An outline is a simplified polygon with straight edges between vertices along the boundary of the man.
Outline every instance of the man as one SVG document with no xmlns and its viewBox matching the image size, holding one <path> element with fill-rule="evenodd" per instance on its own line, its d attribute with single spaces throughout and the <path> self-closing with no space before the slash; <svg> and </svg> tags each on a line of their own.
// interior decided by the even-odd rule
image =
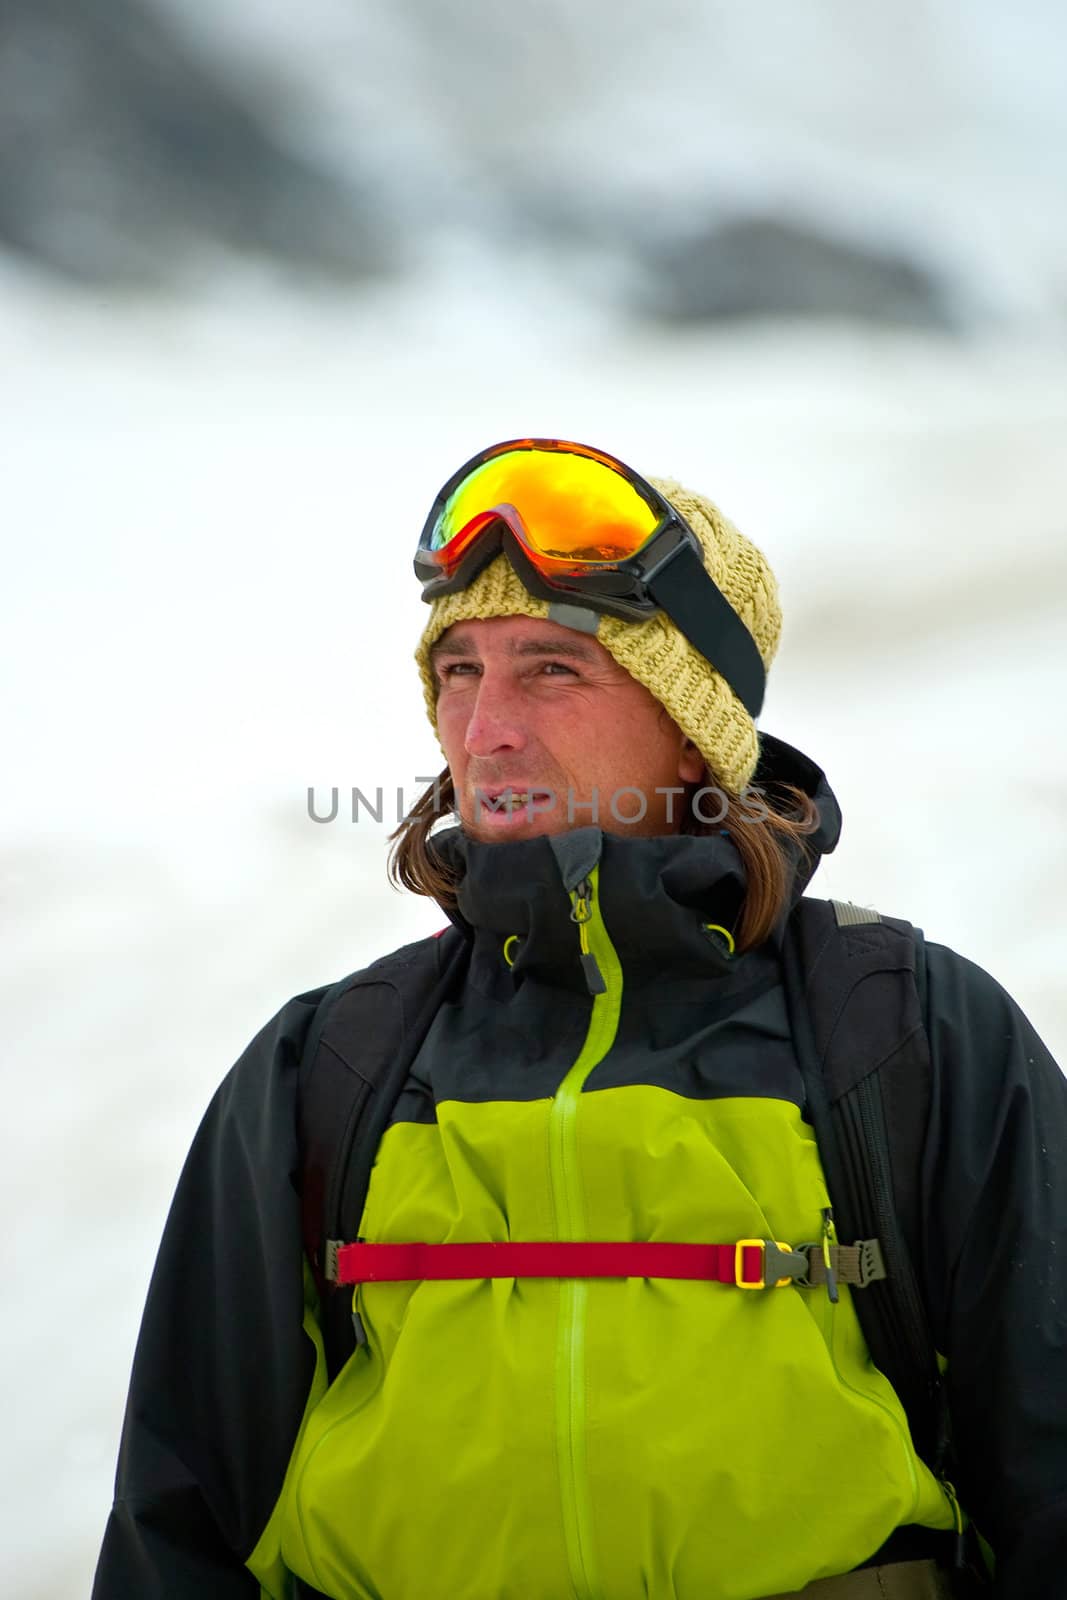
<svg viewBox="0 0 1067 1600">
<path fill-rule="evenodd" d="M 899 1061 L 922 1039 L 925 1090 L 917 1158 L 895 1207 L 908 1221 L 925 1319 L 943 1359 L 952 1441 L 934 1438 L 869 1357 L 879 1318 L 860 1312 L 871 1274 L 837 1237 L 796 1008 L 787 998 L 795 910 L 820 856 L 836 844 L 840 813 L 819 768 L 754 726 L 781 625 L 776 586 L 762 555 L 707 501 L 673 483 L 647 482 L 600 450 L 529 439 L 493 447 L 459 470 L 434 501 L 415 564 L 432 609 L 416 656 L 448 768 L 398 832 L 393 871 L 403 884 L 439 899 L 457 931 L 282 1008 L 224 1083 L 190 1155 L 159 1256 L 134 1370 L 115 1507 L 98 1573 L 96 1596 L 288 1596 L 744 1600 L 802 1592 L 822 1600 L 964 1594 L 962 1517 L 971 1516 L 996 1561 L 996 1593 L 1014 1600 L 1062 1595 L 1067 1522 L 1067 1085 L 1025 1019 L 990 978 L 944 948 L 925 947 L 925 1031 L 898 972 L 861 1015 L 851 1049 L 862 1060 L 866 1032 L 888 1025 Z M 428 960 L 446 972 L 423 1020 L 413 972 Z M 354 1126 L 381 1110 L 363 1178 Z M 340 1239 L 328 1231 L 345 1195 L 356 1199 Z M 347 995 L 346 1033 L 328 1023 Z"/>
</svg>

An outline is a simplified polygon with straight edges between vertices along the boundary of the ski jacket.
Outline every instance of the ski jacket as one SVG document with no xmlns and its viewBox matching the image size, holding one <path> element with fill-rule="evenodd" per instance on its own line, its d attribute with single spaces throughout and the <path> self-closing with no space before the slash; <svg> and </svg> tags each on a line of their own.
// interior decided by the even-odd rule
<svg viewBox="0 0 1067 1600">
<path fill-rule="evenodd" d="M 850 1295 L 789 1288 L 752 1294 L 725 1285 L 669 1280 L 495 1280 L 361 1285 L 354 1299 L 365 1339 L 331 1386 L 326 1381 L 312 1280 L 301 1259 L 294 1101 L 296 1065 L 319 992 L 293 1000 L 251 1045 L 216 1097 L 186 1167 L 160 1253 L 135 1364 L 116 1498 L 95 1596 L 288 1596 L 296 1574 L 307 1593 L 400 1600 L 417 1595 L 758 1600 L 870 1562 L 890 1541 L 952 1526 L 951 1499 L 913 1449 L 904 1409 L 868 1357 Z M 734 923 L 745 886 L 729 837 L 631 840 L 586 830 L 517 845 L 473 846 L 456 832 L 444 846 L 464 869 L 457 918 L 472 940 L 467 981 L 436 1018 L 378 1151 L 359 1235 L 373 1241 L 817 1239 L 827 1197 L 785 1011 L 776 941 L 731 960 L 713 929 Z M 928 945 L 928 1018 L 935 1080 L 919 1195 L 922 1288 L 947 1375 L 963 1503 L 995 1550 L 1001 1595 L 1053 1597 L 1067 1554 L 1067 1181 L 1067 1086 L 1026 1021 L 991 978 L 945 949 Z M 837 841 L 838 809 L 817 767 L 782 757 L 821 805 L 820 850 Z"/>
</svg>

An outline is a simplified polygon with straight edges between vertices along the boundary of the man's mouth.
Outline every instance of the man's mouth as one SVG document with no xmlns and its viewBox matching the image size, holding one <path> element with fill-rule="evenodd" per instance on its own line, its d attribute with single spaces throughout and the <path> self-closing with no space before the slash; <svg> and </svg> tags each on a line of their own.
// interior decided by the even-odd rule
<svg viewBox="0 0 1067 1600">
<path fill-rule="evenodd" d="M 531 817 L 552 809 L 555 800 L 550 790 L 531 787 L 521 788 L 512 786 L 501 788 L 476 787 L 475 796 L 479 816 L 488 822 L 497 817 L 504 819 L 520 815 Z"/>
</svg>

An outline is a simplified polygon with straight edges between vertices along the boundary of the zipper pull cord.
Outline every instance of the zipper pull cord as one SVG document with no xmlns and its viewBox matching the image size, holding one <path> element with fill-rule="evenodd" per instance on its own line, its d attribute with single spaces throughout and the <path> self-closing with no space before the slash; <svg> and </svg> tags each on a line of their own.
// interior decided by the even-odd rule
<svg viewBox="0 0 1067 1600">
<path fill-rule="evenodd" d="M 837 1242 L 836 1230 L 834 1224 L 832 1208 L 828 1206 L 822 1209 L 823 1226 L 822 1245 L 822 1253 L 826 1274 L 827 1291 L 831 1304 L 838 1304 L 839 1295 L 834 1267 L 832 1266 L 831 1246 L 836 1246 Z"/>
<path fill-rule="evenodd" d="M 593 887 L 587 876 L 569 893 L 572 905 L 571 920 L 579 925 L 581 946 L 584 954 L 588 952 L 588 940 L 586 927 L 592 916 Z"/>
<path fill-rule="evenodd" d="M 966 1566 L 966 1546 L 964 1520 L 962 1512 L 954 1486 L 947 1478 L 942 1478 L 941 1485 L 951 1506 L 954 1520 L 955 1544 L 954 1565 L 956 1570 L 963 1570 Z"/>
<path fill-rule="evenodd" d="M 351 1305 L 351 1318 L 356 1348 L 360 1348 L 369 1344 L 368 1337 L 358 1307 L 360 1284 L 356 1284 L 353 1289 Z"/>
<path fill-rule="evenodd" d="M 595 956 L 590 950 L 587 926 L 592 917 L 593 885 L 587 876 L 569 893 L 572 905 L 571 920 L 578 925 L 581 961 L 589 993 L 594 996 L 605 993 L 607 987 Z"/>
</svg>

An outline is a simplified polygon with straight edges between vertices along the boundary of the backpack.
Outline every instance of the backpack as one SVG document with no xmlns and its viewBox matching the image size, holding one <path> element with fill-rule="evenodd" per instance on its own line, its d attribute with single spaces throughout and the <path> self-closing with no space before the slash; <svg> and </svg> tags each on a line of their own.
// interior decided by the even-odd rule
<svg viewBox="0 0 1067 1600">
<path fill-rule="evenodd" d="M 949 1443 L 946 1399 L 914 1263 L 919 1257 L 918 1176 L 930 1100 L 932 1071 L 924 1018 L 925 959 L 922 935 L 908 923 L 848 904 L 803 898 L 789 917 L 783 942 L 783 975 L 791 1027 L 806 1090 L 806 1114 L 815 1134 L 841 1240 L 878 1240 L 886 1275 L 855 1293 L 854 1303 L 872 1358 L 902 1399 L 917 1450 L 939 1477 L 945 1473 Z M 360 1340 L 348 1296 L 333 1281 L 338 1245 L 356 1239 L 375 1154 L 416 1056 L 440 1007 L 462 981 L 468 958 L 467 942 L 455 928 L 405 947 L 327 989 L 310 1027 L 299 1070 L 298 1111 L 303 1237 L 320 1295 L 327 1366 L 331 1382 Z"/>
</svg>

